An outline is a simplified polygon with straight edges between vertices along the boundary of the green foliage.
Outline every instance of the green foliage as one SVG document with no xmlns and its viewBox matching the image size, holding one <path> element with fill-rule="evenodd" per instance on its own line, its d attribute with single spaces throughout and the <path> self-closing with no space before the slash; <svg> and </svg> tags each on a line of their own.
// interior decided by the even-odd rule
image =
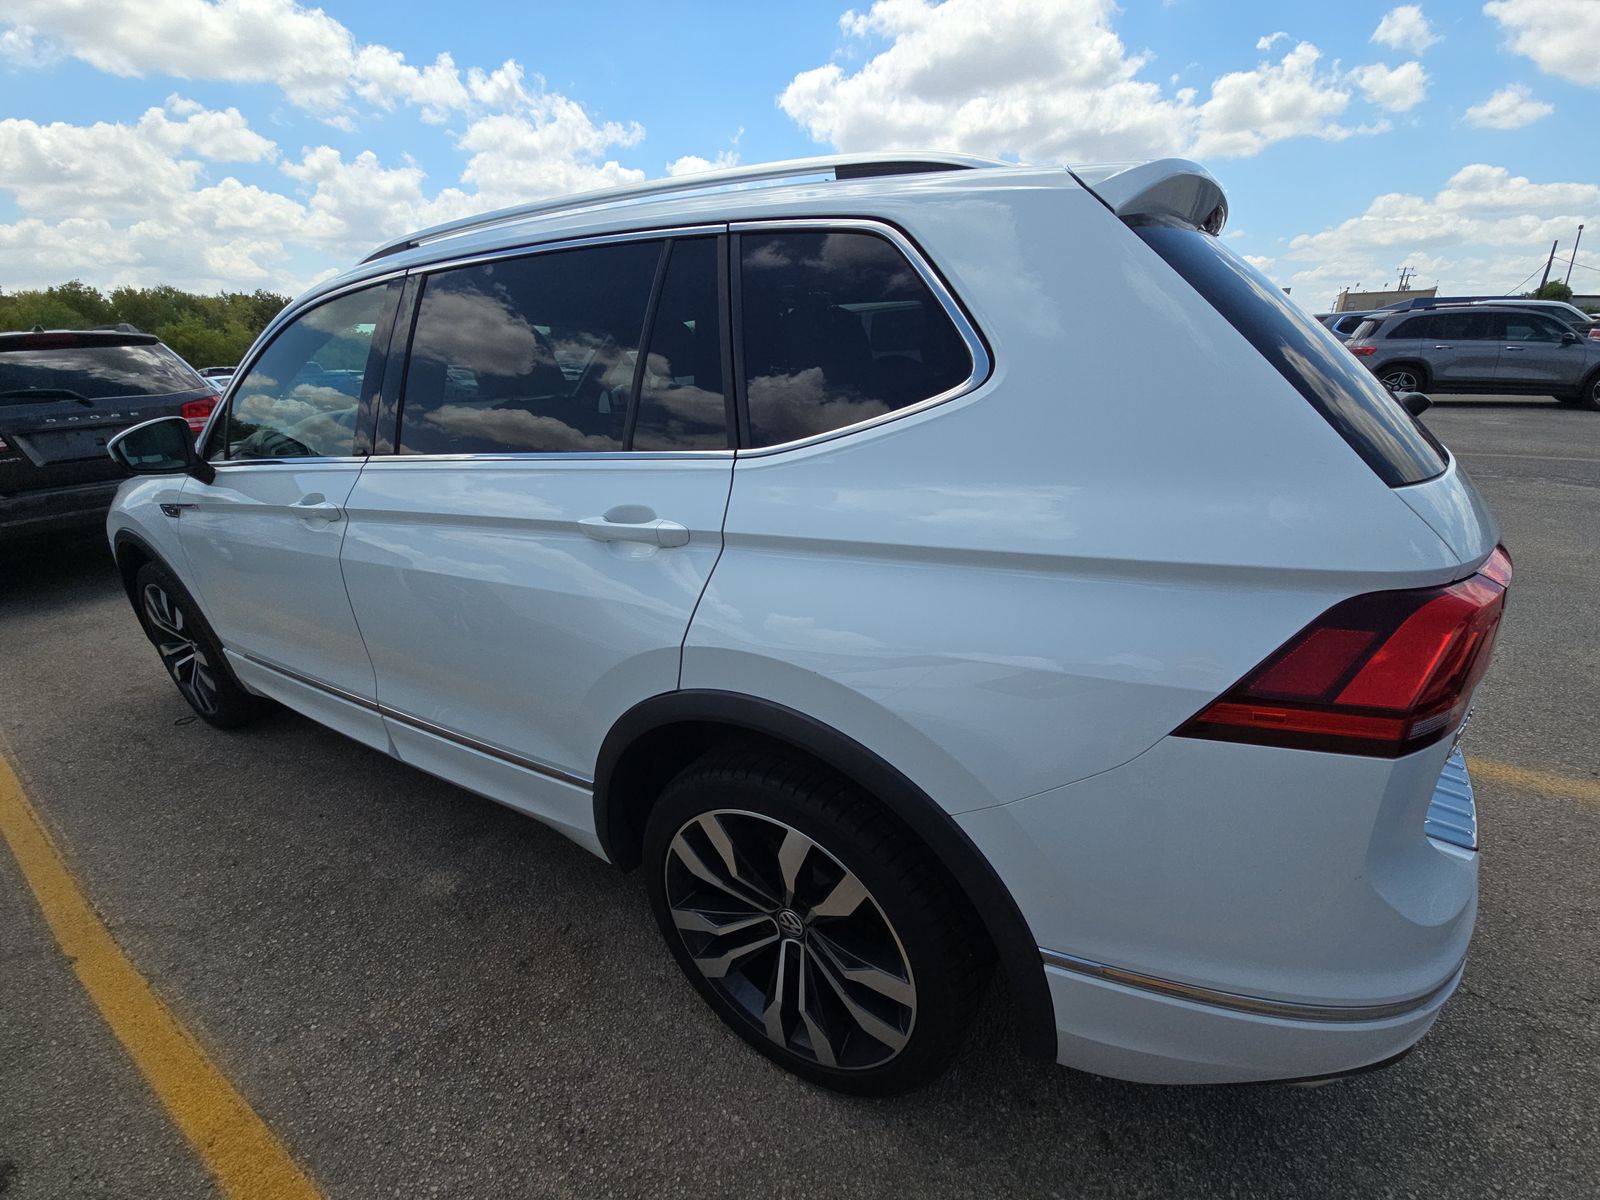
<svg viewBox="0 0 1600 1200">
<path fill-rule="evenodd" d="M 0 293 L 0 330 L 27 330 L 37 326 L 49 329 L 79 329 L 125 322 L 155 335 L 196 368 L 236 364 L 265 325 L 288 301 L 287 297 L 264 291 L 199 295 L 165 285 L 149 288 L 120 287 L 108 295 L 75 280 L 44 289 Z"/>
<path fill-rule="evenodd" d="M 1572 289 L 1566 284 L 1557 280 L 1550 280 L 1534 291 L 1525 293 L 1525 298 L 1543 299 L 1570 302 L 1573 294 Z"/>
</svg>

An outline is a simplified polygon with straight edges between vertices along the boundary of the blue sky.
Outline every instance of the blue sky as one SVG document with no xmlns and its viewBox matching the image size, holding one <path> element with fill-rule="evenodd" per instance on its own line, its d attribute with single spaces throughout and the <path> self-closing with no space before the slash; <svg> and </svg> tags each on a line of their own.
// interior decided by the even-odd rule
<svg viewBox="0 0 1600 1200">
<path fill-rule="evenodd" d="M 1600 0 L 1306 4 L 1170 0 L 1117 6 L 1098 0 L 892 0 L 852 8 L 839 0 L 763 6 L 731 3 L 398 5 L 351 1 L 316 9 L 287 0 L 10 0 L 0 14 L 0 289 L 66 280 L 294 291 L 407 228 L 527 197 L 732 161 L 747 163 L 845 149 L 948 148 L 1048 163 L 1190 154 L 1211 167 L 1231 195 L 1230 239 L 1313 309 L 1328 305 L 1340 285 L 1388 285 L 1402 264 L 1451 291 L 1503 291 L 1520 285 L 1558 236 L 1566 255 L 1580 220 L 1592 239 L 1571 280 L 1580 291 L 1600 291 L 1600 179 Z"/>
</svg>

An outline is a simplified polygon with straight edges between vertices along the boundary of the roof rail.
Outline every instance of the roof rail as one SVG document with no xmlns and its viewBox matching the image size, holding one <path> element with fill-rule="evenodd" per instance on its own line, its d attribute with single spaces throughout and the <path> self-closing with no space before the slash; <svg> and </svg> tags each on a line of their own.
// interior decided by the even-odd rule
<svg viewBox="0 0 1600 1200">
<path fill-rule="evenodd" d="M 832 173 L 836 180 L 1016 165 L 999 160 L 938 152 L 891 155 L 868 153 L 829 155 L 737 167 L 547 198 L 496 210 L 421 230 L 382 245 L 362 261 L 369 262 L 445 238 L 538 216 L 601 207 L 669 194 L 711 190 L 742 184 Z"/>
</svg>

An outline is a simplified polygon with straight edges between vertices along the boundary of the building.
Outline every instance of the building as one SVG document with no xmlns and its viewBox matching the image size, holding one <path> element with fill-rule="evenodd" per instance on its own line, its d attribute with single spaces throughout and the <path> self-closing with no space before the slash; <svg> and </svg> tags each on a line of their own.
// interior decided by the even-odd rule
<svg viewBox="0 0 1600 1200">
<path fill-rule="evenodd" d="M 1437 293 L 1437 286 L 1423 289 L 1402 289 L 1360 292 L 1347 290 L 1341 292 L 1336 299 L 1333 311 L 1339 312 L 1376 309 L 1411 300 L 1433 298 Z"/>
</svg>

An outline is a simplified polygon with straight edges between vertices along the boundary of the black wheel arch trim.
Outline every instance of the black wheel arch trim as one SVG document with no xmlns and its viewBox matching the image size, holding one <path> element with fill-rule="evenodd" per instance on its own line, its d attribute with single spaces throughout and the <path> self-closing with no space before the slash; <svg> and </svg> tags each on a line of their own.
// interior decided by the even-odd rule
<svg viewBox="0 0 1600 1200">
<path fill-rule="evenodd" d="M 645 699 L 618 719 L 602 743 L 595 768 L 593 797 L 595 830 L 608 859 L 626 871 L 638 865 L 638 849 L 630 843 L 626 805 L 611 803 L 617 765 L 639 738 L 665 726 L 689 722 L 722 725 L 763 735 L 803 750 L 860 785 L 917 834 L 964 891 L 992 941 L 1016 1011 L 1022 1048 L 1029 1056 L 1053 1060 L 1057 1050 L 1054 1010 L 1037 943 L 1015 901 L 982 852 L 950 815 L 898 769 L 848 735 L 788 706 L 741 693 L 709 689 L 686 689 Z"/>
<path fill-rule="evenodd" d="M 112 538 L 113 557 L 129 601 L 143 629 L 144 621 L 134 583 L 137 567 L 132 572 L 123 568 L 123 552 L 126 547 L 132 547 L 148 561 L 158 565 L 184 590 L 184 596 L 213 638 L 217 637 L 198 600 L 188 589 L 181 576 L 164 556 L 143 536 L 129 529 L 120 529 Z M 242 688 L 225 652 L 219 666 L 230 680 Z"/>
</svg>

